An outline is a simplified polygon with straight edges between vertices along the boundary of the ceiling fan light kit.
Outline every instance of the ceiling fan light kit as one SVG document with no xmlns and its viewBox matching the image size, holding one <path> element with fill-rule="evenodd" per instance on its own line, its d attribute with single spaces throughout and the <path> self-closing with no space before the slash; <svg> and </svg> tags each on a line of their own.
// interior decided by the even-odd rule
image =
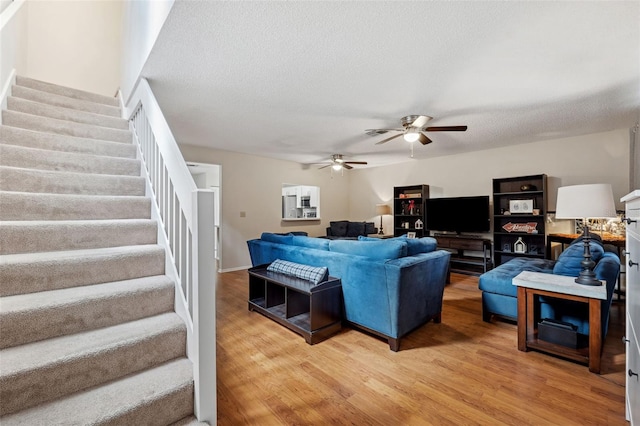
<svg viewBox="0 0 640 426">
<path fill-rule="evenodd" d="M 366 134 L 370 136 L 377 136 L 391 131 L 400 132 L 396 135 L 390 137 L 376 143 L 377 145 L 385 143 L 402 136 L 405 141 L 411 143 L 411 157 L 413 157 L 413 143 L 418 141 L 423 145 L 427 145 L 433 141 L 422 132 L 449 131 L 466 131 L 468 126 L 435 126 L 425 127 L 428 122 L 433 119 L 431 116 L 423 115 L 408 115 L 401 118 L 400 122 L 403 127 L 402 129 L 369 129 L 365 130 Z"/>
</svg>

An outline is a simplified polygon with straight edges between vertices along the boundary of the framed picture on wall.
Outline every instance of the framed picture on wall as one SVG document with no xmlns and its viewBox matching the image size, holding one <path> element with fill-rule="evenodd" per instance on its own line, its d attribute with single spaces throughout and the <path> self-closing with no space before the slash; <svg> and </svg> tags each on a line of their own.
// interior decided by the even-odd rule
<svg viewBox="0 0 640 426">
<path fill-rule="evenodd" d="M 416 238 L 416 232 L 408 232 L 407 234 L 407 238 L 411 238 L 412 239 Z"/>
</svg>

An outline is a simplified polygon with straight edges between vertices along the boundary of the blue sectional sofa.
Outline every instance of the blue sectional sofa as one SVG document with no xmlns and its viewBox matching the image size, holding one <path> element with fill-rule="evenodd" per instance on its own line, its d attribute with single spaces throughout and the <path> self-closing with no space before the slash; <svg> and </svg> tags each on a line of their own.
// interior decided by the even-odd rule
<svg viewBox="0 0 640 426">
<path fill-rule="evenodd" d="M 584 248 L 583 241 L 579 238 L 571 243 L 561 254 L 557 261 L 523 257 L 512 259 L 496 268 L 481 275 L 479 279 L 479 288 L 482 292 L 482 319 L 489 323 L 493 314 L 517 321 L 517 287 L 512 284 L 512 279 L 523 271 L 529 271 L 570 276 L 578 276 L 581 269 Z M 592 240 L 590 244 L 592 258 L 596 264 L 594 270 L 597 279 L 606 280 L 607 294 L 607 299 L 602 301 L 601 311 L 602 336 L 603 342 L 607 332 L 608 326 L 609 313 L 615 286 L 620 270 L 620 261 L 617 254 L 605 250 L 605 246 L 597 240 Z M 589 319 L 588 305 L 580 302 L 565 301 L 551 298 L 540 298 L 540 317 L 570 323 L 577 327 L 577 332 L 588 336 L 589 330 Z"/>
<path fill-rule="evenodd" d="M 446 251 L 436 249 L 436 241 L 432 238 L 410 239 L 403 237 L 384 240 L 362 237 L 357 240 L 332 240 L 300 236 L 263 233 L 261 237 L 247 242 L 253 266 L 267 264 L 279 259 L 314 266 L 327 266 L 331 276 L 341 278 L 346 320 L 353 325 L 387 339 L 391 350 L 397 351 L 403 336 L 432 319 L 440 323 L 444 288 L 450 254 Z"/>
</svg>

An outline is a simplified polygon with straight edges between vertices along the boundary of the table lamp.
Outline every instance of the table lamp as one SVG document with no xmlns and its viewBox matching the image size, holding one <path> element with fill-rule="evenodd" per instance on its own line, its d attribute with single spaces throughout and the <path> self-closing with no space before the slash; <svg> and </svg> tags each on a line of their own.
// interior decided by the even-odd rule
<svg viewBox="0 0 640 426">
<path fill-rule="evenodd" d="M 584 253 L 581 265 L 582 269 L 575 282 L 579 284 L 597 286 L 602 284 L 595 276 L 593 269 L 596 263 L 591 259 L 590 244 L 591 239 L 587 223 L 587 219 L 604 218 L 616 217 L 615 203 L 614 205 L 612 188 L 610 184 L 588 184 L 584 185 L 577 185 L 562 187 L 558 188 L 556 210 L 556 219 L 583 219 L 584 223 L 583 232 Z"/>
<path fill-rule="evenodd" d="M 380 217 L 380 228 L 378 234 L 380 235 L 384 235 L 383 228 L 382 220 L 382 216 L 386 214 L 391 214 L 391 212 L 390 207 L 386 204 L 377 204 L 376 207 L 376 214 L 381 216 Z"/>
</svg>

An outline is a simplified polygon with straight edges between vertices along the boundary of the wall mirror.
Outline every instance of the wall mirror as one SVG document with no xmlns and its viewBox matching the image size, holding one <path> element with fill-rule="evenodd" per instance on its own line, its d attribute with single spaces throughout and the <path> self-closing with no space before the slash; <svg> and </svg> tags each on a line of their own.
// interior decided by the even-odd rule
<svg viewBox="0 0 640 426">
<path fill-rule="evenodd" d="M 316 186 L 293 184 L 282 184 L 282 220 L 320 220 L 320 188 Z"/>
</svg>

